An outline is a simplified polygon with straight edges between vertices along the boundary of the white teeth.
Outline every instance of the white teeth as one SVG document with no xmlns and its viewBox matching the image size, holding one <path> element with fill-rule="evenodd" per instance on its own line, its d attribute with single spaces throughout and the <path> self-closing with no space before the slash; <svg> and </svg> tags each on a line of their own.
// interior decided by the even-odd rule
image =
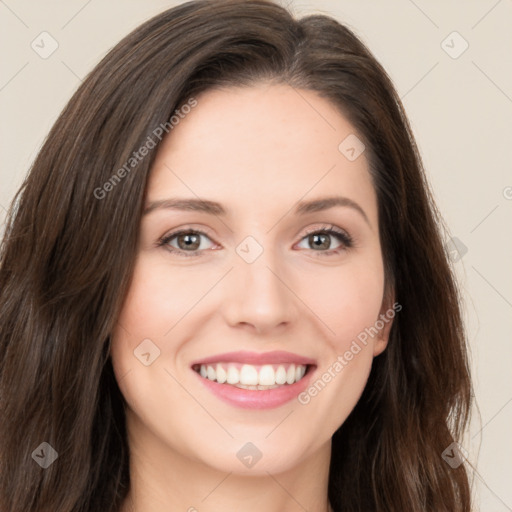
<svg viewBox="0 0 512 512">
<path fill-rule="evenodd" d="M 277 370 L 275 374 L 275 380 L 276 384 L 282 385 L 286 383 L 286 380 L 287 374 L 285 369 L 284 366 L 280 365 Z"/>
<path fill-rule="evenodd" d="M 258 385 L 258 372 L 254 366 L 248 365 L 243 365 L 240 372 L 240 384 L 247 385 Z"/>
<path fill-rule="evenodd" d="M 216 373 L 215 369 L 211 366 L 208 366 L 207 369 L 207 377 L 208 379 L 213 381 L 216 380 Z"/>
<path fill-rule="evenodd" d="M 235 384 L 239 383 L 240 379 L 239 378 L 239 372 L 237 368 L 232 366 L 231 365 L 228 369 L 227 374 L 227 383 L 230 384 Z"/>
<path fill-rule="evenodd" d="M 221 383 L 225 383 L 227 379 L 227 374 L 223 367 L 221 365 L 217 364 L 216 368 L 217 382 Z"/>
<path fill-rule="evenodd" d="M 238 366 L 232 363 L 218 363 L 214 365 L 200 365 L 198 371 L 203 378 L 223 384 L 225 383 L 246 389 L 272 389 L 287 384 L 289 385 L 299 381 L 304 377 L 307 367 L 306 365 L 285 364 L 277 365 L 266 364 L 261 366 L 255 366 L 247 364 L 239 365 Z"/>
<path fill-rule="evenodd" d="M 275 373 L 273 367 L 270 365 L 265 365 L 261 367 L 259 374 L 259 384 L 267 386 L 274 385 L 276 384 L 275 377 Z"/>
<path fill-rule="evenodd" d="M 293 364 L 288 368 L 287 375 L 287 382 L 288 384 L 292 384 L 295 380 L 295 365 Z"/>
</svg>

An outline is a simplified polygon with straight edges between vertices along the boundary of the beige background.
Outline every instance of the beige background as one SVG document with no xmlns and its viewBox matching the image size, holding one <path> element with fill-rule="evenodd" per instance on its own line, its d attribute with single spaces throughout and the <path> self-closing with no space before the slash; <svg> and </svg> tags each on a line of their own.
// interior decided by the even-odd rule
<svg viewBox="0 0 512 512">
<path fill-rule="evenodd" d="M 317 0 L 286 2 L 297 13 L 325 12 L 348 24 L 368 45 L 390 74 L 409 114 L 436 198 L 450 230 L 448 237 L 456 237 L 468 251 L 453 260 L 464 294 L 476 394 L 481 416 L 476 415 L 465 445 L 473 462 L 480 447 L 474 491 L 484 512 L 512 511 L 512 444 L 510 440 L 512 429 L 512 269 L 512 220 L 512 0 L 453 1 L 397 0 L 382 2 L 373 1 Z M 2 58 L 0 66 L 1 155 L 0 225 L 12 198 L 55 119 L 81 80 L 108 50 L 126 34 L 148 18 L 180 2 L 159 0 L 142 1 L 128 0 L 48 0 L 44 1 L 0 0 L 0 31 Z M 45 49 L 51 48 L 50 35 L 58 44 L 56 51 L 44 60 L 32 47 L 45 37 Z M 39 36 L 45 30 L 50 36 Z"/>
</svg>

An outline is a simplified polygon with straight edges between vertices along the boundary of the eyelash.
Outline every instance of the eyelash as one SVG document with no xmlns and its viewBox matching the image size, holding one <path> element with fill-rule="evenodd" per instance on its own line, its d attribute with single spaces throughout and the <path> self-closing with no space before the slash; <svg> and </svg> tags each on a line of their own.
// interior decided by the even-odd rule
<svg viewBox="0 0 512 512">
<path fill-rule="evenodd" d="M 328 234 L 338 239 L 343 244 L 339 248 L 323 251 L 314 251 L 313 249 L 309 249 L 314 252 L 319 256 L 323 257 L 341 253 L 343 251 L 352 248 L 354 244 L 352 237 L 344 231 L 338 229 L 331 225 L 317 229 L 313 229 L 306 232 L 300 241 L 301 241 L 313 234 Z M 171 240 L 183 234 L 188 234 L 203 235 L 211 239 L 209 234 L 200 230 L 185 228 L 164 236 L 155 244 L 159 247 L 163 247 L 170 252 L 179 256 L 190 257 L 194 257 L 201 256 L 201 251 L 183 251 L 175 248 L 168 245 Z"/>
</svg>

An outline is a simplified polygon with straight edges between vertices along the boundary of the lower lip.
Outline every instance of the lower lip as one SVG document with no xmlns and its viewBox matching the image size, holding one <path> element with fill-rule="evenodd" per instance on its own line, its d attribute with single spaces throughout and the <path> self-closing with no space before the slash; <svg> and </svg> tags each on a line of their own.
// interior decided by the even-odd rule
<svg viewBox="0 0 512 512">
<path fill-rule="evenodd" d="M 306 389 L 316 367 L 308 367 L 308 371 L 300 381 L 290 385 L 284 385 L 277 388 L 265 390 L 249 390 L 236 387 L 232 385 L 218 383 L 202 377 L 200 374 L 193 370 L 204 386 L 219 398 L 229 404 L 240 408 L 253 409 L 269 409 L 278 407 L 287 403 L 297 397 L 300 393 Z"/>
</svg>

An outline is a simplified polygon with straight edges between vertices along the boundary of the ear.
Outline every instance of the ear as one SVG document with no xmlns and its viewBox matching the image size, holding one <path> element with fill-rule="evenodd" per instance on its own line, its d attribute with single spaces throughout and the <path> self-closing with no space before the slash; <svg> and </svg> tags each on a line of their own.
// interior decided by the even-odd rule
<svg viewBox="0 0 512 512">
<path fill-rule="evenodd" d="M 379 332 L 374 338 L 373 349 L 373 357 L 377 356 L 383 352 L 386 348 L 389 340 L 389 335 L 396 313 L 402 309 L 402 307 L 399 303 L 395 302 L 394 293 L 389 293 L 387 299 L 383 300 L 382 306 L 375 324 Z"/>
</svg>

